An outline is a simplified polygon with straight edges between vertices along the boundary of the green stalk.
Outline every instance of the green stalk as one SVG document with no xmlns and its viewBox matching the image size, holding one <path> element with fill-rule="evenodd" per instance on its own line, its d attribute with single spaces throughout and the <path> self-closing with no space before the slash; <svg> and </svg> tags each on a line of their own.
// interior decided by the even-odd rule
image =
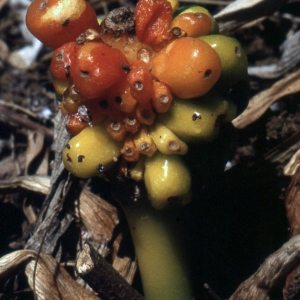
<svg viewBox="0 0 300 300">
<path fill-rule="evenodd" d="M 150 204 L 148 200 L 139 200 L 123 207 L 130 229 L 134 245 L 146 300 L 186 300 L 193 299 L 186 258 L 187 254 L 184 249 L 184 240 L 182 234 L 182 224 L 179 210 L 167 211 L 160 211 L 153 208 Z"/>
</svg>

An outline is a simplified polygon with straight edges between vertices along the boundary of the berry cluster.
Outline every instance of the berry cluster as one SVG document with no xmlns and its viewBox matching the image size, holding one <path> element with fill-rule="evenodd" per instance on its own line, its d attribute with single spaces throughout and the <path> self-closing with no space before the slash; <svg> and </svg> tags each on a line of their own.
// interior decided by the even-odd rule
<svg viewBox="0 0 300 300">
<path fill-rule="evenodd" d="M 51 71 L 54 77 L 54 87 L 61 100 L 60 107 L 65 119 L 65 127 L 73 137 L 62 154 L 66 168 L 77 176 L 86 178 L 99 175 L 122 157 L 121 167 L 123 174 L 137 180 L 144 180 L 154 206 L 160 209 L 170 205 L 169 199 L 182 198 L 185 205 L 190 186 L 190 178 L 189 171 L 179 156 L 188 153 L 188 142 L 207 142 L 213 140 L 218 134 L 220 123 L 232 120 L 236 115 L 236 104 L 229 99 L 234 86 L 247 81 L 247 59 L 245 53 L 236 40 L 218 34 L 218 25 L 206 9 L 198 6 L 178 9 L 178 3 L 161 0 L 139 0 L 134 12 L 126 8 L 119 8 L 109 13 L 104 20 L 97 20 L 96 14 L 86 0 L 34 0 L 28 10 L 27 23 L 29 30 L 46 45 L 54 49 L 51 65 Z"/>
</svg>

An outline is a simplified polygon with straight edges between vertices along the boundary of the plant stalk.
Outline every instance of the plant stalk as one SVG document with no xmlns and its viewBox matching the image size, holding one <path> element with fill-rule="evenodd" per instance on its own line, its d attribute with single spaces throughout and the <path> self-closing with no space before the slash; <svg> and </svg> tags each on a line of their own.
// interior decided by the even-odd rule
<svg viewBox="0 0 300 300">
<path fill-rule="evenodd" d="M 133 202 L 123 207 L 130 229 L 135 249 L 142 281 L 145 298 L 148 300 L 189 300 L 193 299 L 191 286 L 189 278 L 189 271 L 187 263 L 187 256 L 183 235 L 183 227 L 180 210 L 166 211 L 160 211 L 153 208 L 147 199 Z"/>
</svg>

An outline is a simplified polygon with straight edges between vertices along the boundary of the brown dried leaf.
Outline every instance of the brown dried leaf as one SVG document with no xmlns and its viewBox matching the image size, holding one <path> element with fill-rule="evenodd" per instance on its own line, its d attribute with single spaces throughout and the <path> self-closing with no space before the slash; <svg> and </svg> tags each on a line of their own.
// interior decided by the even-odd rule
<svg viewBox="0 0 300 300">
<path fill-rule="evenodd" d="M 290 227 L 290 233 L 292 236 L 300 234 L 300 170 L 299 168 L 293 176 L 291 181 L 286 192 L 285 203 L 286 208 L 286 212 Z"/>
<path fill-rule="evenodd" d="M 13 178 L 20 175 L 25 167 L 26 157 L 25 153 L 20 153 L 16 158 L 14 154 L 13 152 L 13 154 L 1 160 L 0 177 L 1 178 Z"/>
<path fill-rule="evenodd" d="M 275 102 L 282 97 L 296 93 L 300 91 L 300 71 L 296 71 L 272 85 L 270 88 L 256 95 L 250 99 L 247 109 L 239 116 L 232 122 L 235 127 L 239 129 L 245 128 L 245 127 L 259 119 L 270 106 L 271 104 Z"/>
<path fill-rule="evenodd" d="M 43 194 L 47 194 L 50 186 L 50 179 L 49 177 L 37 176 L 19 176 L 21 177 L 16 177 L 9 180 L 4 180 L 0 181 L 0 189 L 6 189 L 4 190 L 22 188 L 35 192 L 39 192 Z"/>
<path fill-rule="evenodd" d="M 113 230 L 119 222 L 117 209 L 113 206 L 92 193 L 86 190 L 81 193 L 79 200 L 79 211 L 77 211 L 77 215 L 82 221 L 86 229 L 92 236 L 93 240 L 99 243 L 104 242 L 102 241 L 109 242 L 112 238 Z"/>
<path fill-rule="evenodd" d="M 104 240 L 109 241 L 112 237 L 112 232 L 116 225 L 119 223 L 118 212 L 116 208 L 96 195 L 86 190 L 83 190 L 79 198 L 78 209 L 76 213 L 83 223 L 85 227 L 90 233 L 95 241 L 100 242 Z M 6 180 L 0 181 L 0 190 L 11 190 L 21 188 L 36 192 L 39 192 L 46 195 L 48 193 L 50 186 L 50 177 L 36 176 L 20 176 L 22 177 L 17 177 L 10 180 Z"/>
<path fill-rule="evenodd" d="M 0 60 L 5 61 L 7 58 L 9 54 L 9 48 L 5 42 L 1 39 L 0 40 Z M 1 1 L 2 3 L 4 2 L 0 0 L 0 11 L 1 9 Z"/>
<path fill-rule="evenodd" d="M 49 159 L 50 151 L 47 147 L 43 153 L 43 158 L 36 172 L 36 175 L 45 176 L 48 174 L 49 170 Z"/>
<path fill-rule="evenodd" d="M 98 293 L 106 299 L 110 300 L 117 299 L 128 299 L 145 300 L 136 290 L 132 288 L 120 274 L 108 263 L 105 260 L 92 246 L 87 243 L 83 244 L 83 251 L 81 251 L 77 259 L 75 267 L 77 272 L 80 277 L 84 278 L 87 283 Z"/>
<path fill-rule="evenodd" d="M 281 165 L 285 165 L 289 163 L 295 153 L 300 147 L 300 131 L 297 131 L 297 132 L 272 149 L 264 155 L 265 160 L 272 163 L 273 164 Z"/>
<path fill-rule="evenodd" d="M 30 287 L 36 291 L 37 299 L 58 300 L 100 300 L 95 295 L 78 284 L 73 279 L 65 269 L 59 265 L 59 264 L 54 258 L 49 255 L 41 254 L 38 260 L 35 276 L 35 288 L 33 285 L 34 270 L 37 257 L 36 252 L 28 250 L 19 250 L 11 253 L 0 258 L 0 278 L 4 278 L 12 274 L 17 267 L 21 264 L 25 263 L 25 271 Z"/>
<path fill-rule="evenodd" d="M 119 223 L 118 212 L 116 208 L 99 197 L 86 190 L 83 190 L 79 198 L 78 208 L 76 212 L 77 217 L 81 220 L 88 234 L 87 233 L 88 239 L 84 235 L 83 239 L 89 241 L 100 252 L 105 252 L 108 242 L 112 240 L 115 228 Z M 50 186 L 50 177 L 34 176 L 25 176 L 23 177 L 18 177 L 11 180 L 0 181 L 0 190 L 11 190 L 23 188 L 33 191 L 42 193 L 46 195 L 48 193 Z M 57 235 L 50 235 L 52 242 L 45 242 L 48 246 L 47 248 L 43 248 L 43 252 L 51 253 L 51 249 L 56 244 L 55 240 L 60 236 L 64 229 L 68 226 L 70 219 L 68 218 L 62 220 L 66 223 L 64 227 L 61 219 L 58 224 L 53 223 L 50 230 L 47 224 L 41 223 L 41 229 L 36 232 L 37 238 L 32 241 L 28 241 L 27 246 L 31 249 L 36 249 L 34 245 L 36 240 L 36 246 L 39 247 L 41 238 L 40 235 L 47 231 L 47 235 L 53 231 L 57 231 Z M 130 283 L 132 282 L 136 269 L 136 262 L 131 259 L 132 258 L 113 256 L 113 265 L 118 272 Z M 114 252 L 117 253 L 122 239 L 122 237 L 117 237 L 113 244 Z M 59 224 L 61 227 L 60 231 L 57 229 Z M 100 253 L 104 255 L 106 253 Z"/>
<path fill-rule="evenodd" d="M 269 79 L 277 78 L 286 74 L 299 63 L 300 59 L 299 53 L 300 39 L 300 30 L 295 33 L 287 38 L 281 46 L 280 49 L 282 53 L 280 60 L 275 64 L 266 65 L 260 66 L 250 66 L 248 69 L 248 75 L 255 76 L 260 78 Z"/>
<path fill-rule="evenodd" d="M 284 167 L 284 175 L 291 176 L 295 174 L 300 165 L 300 148 L 292 157 L 288 164 Z"/>
<path fill-rule="evenodd" d="M 291 272 L 299 262 L 300 248 L 300 235 L 296 235 L 298 236 L 293 237 L 278 250 L 269 256 L 255 273 L 241 284 L 229 299 L 230 300 L 243 300 L 247 299 L 264 300 L 271 300 L 269 293 L 273 288 L 278 287 L 279 283 L 286 279 L 287 274 Z"/>
<path fill-rule="evenodd" d="M 117 270 L 120 275 L 130 284 L 132 284 L 137 268 L 137 265 L 135 261 L 131 261 L 133 260 L 129 257 L 120 257 L 116 256 L 113 261 L 113 263 L 112 265 L 115 270 Z"/>
<path fill-rule="evenodd" d="M 2 8 L 7 4 L 8 4 L 9 0 L 0 0 L 0 12 Z"/>
<path fill-rule="evenodd" d="M 28 144 L 26 152 L 26 167 L 25 172 L 26 176 L 28 174 L 28 170 L 31 164 L 35 159 L 41 152 L 43 148 L 44 142 L 44 133 L 39 131 L 29 131 L 27 137 L 28 135 Z"/>
<path fill-rule="evenodd" d="M 217 14 L 214 17 L 219 21 L 231 20 L 238 19 L 242 20 L 242 19 L 246 20 L 255 19 L 259 18 L 261 16 L 268 15 L 272 14 L 287 1 L 285 0 L 237 0 L 227 6 Z"/>
</svg>

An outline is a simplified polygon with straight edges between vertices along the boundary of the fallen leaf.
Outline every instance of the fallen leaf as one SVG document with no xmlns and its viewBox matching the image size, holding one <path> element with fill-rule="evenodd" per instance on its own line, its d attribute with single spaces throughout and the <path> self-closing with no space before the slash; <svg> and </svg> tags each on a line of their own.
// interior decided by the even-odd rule
<svg viewBox="0 0 300 300">
<path fill-rule="evenodd" d="M 291 69 L 295 67 L 300 61 L 299 51 L 300 43 L 300 30 L 295 33 L 287 38 L 281 46 L 280 49 L 282 53 L 280 60 L 275 64 L 266 65 L 260 66 L 250 66 L 248 69 L 248 74 L 251 76 L 255 76 L 260 78 L 269 79 L 277 78 L 287 73 Z"/>
<path fill-rule="evenodd" d="M 243 300 L 247 299 L 264 300 L 270 300 L 271 298 L 269 291 L 273 288 L 280 282 L 286 279 L 287 274 L 288 274 L 294 269 L 296 264 L 299 263 L 300 247 L 300 235 L 296 235 L 298 236 L 293 237 L 278 250 L 272 254 L 267 258 L 256 272 L 241 284 L 229 299 L 230 300 Z"/>
<path fill-rule="evenodd" d="M 284 4 L 288 0 L 237 0 L 227 6 L 217 14 L 213 16 L 219 21 L 224 21 L 237 19 L 242 20 L 242 19 L 247 20 L 253 20 L 265 15 L 271 15 Z"/>
<path fill-rule="evenodd" d="M 289 162 L 284 168 L 284 175 L 291 176 L 295 174 L 300 165 L 300 148 L 292 157 Z"/>
<path fill-rule="evenodd" d="M 35 290 L 37 299 L 45 299 L 45 297 L 49 300 L 99 300 L 99 298 L 93 293 L 85 289 L 76 282 L 70 275 L 52 256 L 41 253 L 38 259 L 36 271 L 35 273 L 35 267 L 37 256 L 36 252 L 29 250 L 21 250 L 19 251 L 15 251 L 0 258 L 0 278 L 2 279 L 7 277 L 14 273 L 14 272 L 21 264 L 25 266 L 25 271 L 30 287 Z M 33 281 L 34 275 L 35 277 L 35 281 Z"/>
<path fill-rule="evenodd" d="M 44 133 L 39 131 L 30 131 L 27 136 L 28 138 L 28 144 L 26 152 L 26 166 L 25 173 L 27 176 L 30 167 L 32 163 L 37 157 L 41 152 L 43 148 L 44 144 Z"/>
<path fill-rule="evenodd" d="M 244 112 L 235 119 L 232 122 L 235 127 L 239 129 L 245 128 L 245 127 L 254 122 L 261 117 L 270 106 L 272 104 L 282 97 L 296 93 L 300 91 L 300 71 L 296 71 L 272 85 L 270 88 L 256 95 L 250 99 L 248 106 Z"/>
</svg>

